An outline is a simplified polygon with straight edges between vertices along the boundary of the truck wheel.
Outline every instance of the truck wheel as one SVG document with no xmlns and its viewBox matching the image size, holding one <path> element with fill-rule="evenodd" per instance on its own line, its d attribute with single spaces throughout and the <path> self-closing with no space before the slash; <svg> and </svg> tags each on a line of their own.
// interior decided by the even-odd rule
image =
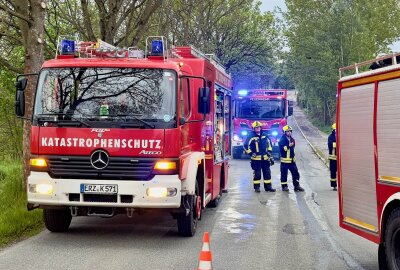
<svg viewBox="0 0 400 270">
<path fill-rule="evenodd" d="M 379 270 L 389 270 L 387 264 L 386 256 L 385 251 L 385 247 L 383 243 L 380 243 L 378 249 L 378 260 Z"/>
<path fill-rule="evenodd" d="M 218 207 L 220 200 L 222 196 L 222 190 L 220 193 L 214 200 L 210 201 L 210 203 L 208 205 L 209 207 L 214 208 Z"/>
<path fill-rule="evenodd" d="M 186 216 L 186 213 L 179 214 L 177 218 L 178 231 L 179 235 L 187 237 L 192 237 L 195 233 L 197 227 L 197 223 L 198 219 L 197 220 L 196 206 L 197 202 L 196 201 L 197 196 L 193 195 L 187 195 L 183 198 L 182 202 L 184 205 L 185 203 L 187 208 L 188 206 L 189 212 Z"/>
<path fill-rule="evenodd" d="M 70 212 L 69 209 L 43 209 L 43 214 L 45 225 L 48 230 L 52 232 L 63 232 L 67 231 L 70 225 L 72 217 Z"/>
<path fill-rule="evenodd" d="M 390 215 L 387 222 L 384 239 L 385 243 L 385 250 L 388 267 L 388 269 L 393 270 L 400 270 L 400 208 L 393 211 Z"/>
</svg>

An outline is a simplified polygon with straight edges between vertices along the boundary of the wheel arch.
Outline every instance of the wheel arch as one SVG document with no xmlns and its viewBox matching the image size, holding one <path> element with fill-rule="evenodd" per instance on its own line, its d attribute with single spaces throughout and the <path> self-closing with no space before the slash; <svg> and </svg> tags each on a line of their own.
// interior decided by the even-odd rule
<svg viewBox="0 0 400 270">
<path fill-rule="evenodd" d="M 381 243 L 383 242 L 385 234 L 385 230 L 387 221 L 390 215 L 395 209 L 400 208 L 400 192 L 393 194 L 387 201 L 382 211 L 381 217 L 380 230 L 381 233 L 380 238 Z"/>
<path fill-rule="evenodd" d="M 205 176 L 205 154 L 202 152 L 192 152 L 185 156 L 181 161 L 182 167 L 181 171 L 183 172 L 182 175 L 183 179 L 182 180 L 182 193 L 190 194 L 191 195 L 195 194 L 195 187 L 197 178 L 199 177 L 198 172 L 200 173 L 200 177 L 202 177 L 203 181 L 198 182 L 201 194 L 204 193 L 205 181 L 206 177 Z"/>
</svg>

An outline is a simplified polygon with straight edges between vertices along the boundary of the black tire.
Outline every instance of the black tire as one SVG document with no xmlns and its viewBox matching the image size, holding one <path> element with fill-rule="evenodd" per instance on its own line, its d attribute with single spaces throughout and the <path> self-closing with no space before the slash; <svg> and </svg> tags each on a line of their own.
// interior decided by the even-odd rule
<svg viewBox="0 0 400 270">
<path fill-rule="evenodd" d="M 189 212 L 187 216 L 186 213 L 179 214 L 177 217 L 178 232 L 180 236 L 190 237 L 194 236 L 197 226 L 197 222 L 198 222 L 195 211 L 196 200 L 196 196 L 194 195 L 186 195 L 183 199 L 182 203 L 188 204 L 189 208 Z"/>
<path fill-rule="evenodd" d="M 380 243 L 378 249 L 378 260 L 379 270 L 388 270 L 387 262 L 386 257 L 385 251 L 385 247 L 383 243 Z"/>
<path fill-rule="evenodd" d="M 386 257 L 388 269 L 393 270 L 400 270 L 400 208 L 393 211 L 390 215 L 386 224 L 385 236 L 384 237 L 384 242 Z"/>
<path fill-rule="evenodd" d="M 69 210 L 70 209 L 44 209 L 43 212 L 43 216 L 45 225 L 48 230 L 52 232 L 63 232 L 67 231 L 70 225 L 72 218 L 71 214 Z"/>
<path fill-rule="evenodd" d="M 209 207 L 214 208 L 218 207 L 218 206 L 220 202 L 220 200 L 222 196 L 221 192 L 214 200 L 210 201 L 210 203 L 208 205 Z"/>
</svg>

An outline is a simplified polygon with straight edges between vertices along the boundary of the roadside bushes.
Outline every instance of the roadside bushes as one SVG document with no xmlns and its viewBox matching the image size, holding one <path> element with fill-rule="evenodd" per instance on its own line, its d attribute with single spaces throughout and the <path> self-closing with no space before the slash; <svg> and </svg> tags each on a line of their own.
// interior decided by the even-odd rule
<svg viewBox="0 0 400 270">
<path fill-rule="evenodd" d="M 32 211 L 28 212 L 26 208 L 26 193 L 22 184 L 22 163 L 18 161 L 13 163 L 8 162 L 0 164 L 0 247 L 1 247 L 14 241 L 37 233 L 43 226 L 41 211 Z"/>
</svg>

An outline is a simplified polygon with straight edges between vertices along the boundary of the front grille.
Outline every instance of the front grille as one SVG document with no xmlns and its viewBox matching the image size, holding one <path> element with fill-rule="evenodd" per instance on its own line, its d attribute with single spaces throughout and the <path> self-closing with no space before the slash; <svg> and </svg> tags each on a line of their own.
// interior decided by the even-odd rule
<svg viewBox="0 0 400 270">
<path fill-rule="evenodd" d="M 109 163 L 107 167 L 101 170 L 95 169 L 91 164 L 89 156 L 45 156 L 48 162 L 50 176 L 54 178 L 79 179 L 105 179 L 128 180 L 140 180 L 144 181 L 152 179 L 154 175 L 152 174 L 154 165 L 156 161 L 155 159 L 134 159 L 126 157 L 110 157 Z"/>
<path fill-rule="evenodd" d="M 79 203 L 80 199 L 80 194 L 78 193 L 70 193 L 69 196 L 69 201 L 78 201 Z"/>
<path fill-rule="evenodd" d="M 83 201 L 86 202 L 99 202 L 112 203 L 116 203 L 117 201 L 117 197 L 118 195 L 113 195 L 95 194 L 83 194 Z M 121 204 L 122 203 L 132 203 L 133 201 L 133 195 L 119 195 Z M 69 196 L 69 201 L 74 202 L 80 202 L 80 193 L 70 193 Z"/>
<path fill-rule="evenodd" d="M 108 195 L 90 194 L 84 194 L 83 197 L 84 202 L 99 202 L 112 203 L 116 203 L 117 201 L 117 196 L 119 195 Z"/>
<path fill-rule="evenodd" d="M 121 203 L 132 203 L 133 201 L 133 196 L 131 195 L 122 195 L 120 196 L 121 198 Z"/>
</svg>

